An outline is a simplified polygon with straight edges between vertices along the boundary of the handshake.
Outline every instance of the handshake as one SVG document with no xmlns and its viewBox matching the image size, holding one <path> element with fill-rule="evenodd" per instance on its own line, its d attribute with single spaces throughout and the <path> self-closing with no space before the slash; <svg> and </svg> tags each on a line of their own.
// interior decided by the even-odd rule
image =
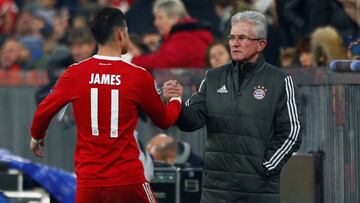
<svg viewBox="0 0 360 203">
<path fill-rule="evenodd" d="M 164 99 L 167 101 L 174 97 L 180 97 L 180 99 L 183 95 L 183 87 L 175 80 L 170 80 L 165 82 L 164 83 L 162 88 Z"/>
</svg>

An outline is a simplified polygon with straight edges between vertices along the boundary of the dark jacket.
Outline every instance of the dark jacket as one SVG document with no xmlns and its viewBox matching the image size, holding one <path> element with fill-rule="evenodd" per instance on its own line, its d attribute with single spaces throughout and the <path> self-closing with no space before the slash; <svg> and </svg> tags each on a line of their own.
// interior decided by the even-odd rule
<svg viewBox="0 0 360 203">
<path fill-rule="evenodd" d="M 205 52 L 209 45 L 213 40 L 213 35 L 205 25 L 203 25 L 196 20 L 191 18 L 184 18 L 181 22 L 173 26 L 169 35 L 164 38 L 160 46 L 159 50 L 153 53 L 145 55 L 138 56 L 133 58 L 132 61 L 135 64 L 144 67 L 148 69 L 157 68 L 172 68 L 176 67 L 185 68 L 201 68 L 205 67 Z"/>
<path fill-rule="evenodd" d="M 256 64 L 233 62 L 220 68 L 209 70 L 198 92 L 191 97 L 185 105 L 177 122 L 177 126 L 184 131 L 193 131 L 202 127 L 206 124 L 208 133 L 205 150 L 205 162 L 202 198 L 201 202 L 206 203 L 279 203 L 279 176 L 281 168 L 294 152 L 299 148 L 301 141 L 301 126 L 299 96 L 291 76 L 279 69 L 265 62 L 261 55 Z"/>
</svg>

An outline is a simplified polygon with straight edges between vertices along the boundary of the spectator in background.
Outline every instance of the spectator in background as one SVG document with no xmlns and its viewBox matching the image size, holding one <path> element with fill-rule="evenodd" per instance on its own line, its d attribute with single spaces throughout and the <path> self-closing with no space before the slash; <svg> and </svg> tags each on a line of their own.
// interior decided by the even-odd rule
<svg viewBox="0 0 360 203">
<path fill-rule="evenodd" d="M 26 64 L 30 57 L 30 55 L 29 50 L 25 47 L 15 38 L 7 38 L 3 43 L 0 50 L 0 70 L 18 71 L 22 69 L 22 65 Z"/>
<path fill-rule="evenodd" d="M 305 37 L 298 42 L 297 47 L 298 54 L 299 58 L 300 66 L 303 67 L 307 68 L 310 67 L 314 67 L 313 52 L 312 54 L 311 47 L 311 41 L 310 37 Z"/>
<path fill-rule="evenodd" d="M 160 162 L 172 165 L 176 164 L 177 165 L 197 167 L 203 167 L 203 159 L 199 156 L 192 152 L 191 146 L 188 143 L 175 140 L 173 137 L 161 133 L 153 137 L 148 143 L 146 147 L 146 151 L 152 156 L 154 160 Z"/>
<path fill-rule="evenodd" d="M 136 34 L 129 34 L 129 42 L 128 53 L 123 55 L 122 56 L 123 60 L 128 61 L 130 61 L 132 56 L 139 56 L 143 54 L 147 54 L 151 52 L 150 51 L 146 44 L 144 44 L 142 39 L 141 36 L 140 36 Z"/>
<path fill-rule="evenodd" d="M 220 21 L 219 26 L 219 30 L 223 33 L 225 33 L 226 32 L 227 24 L 230 18 L 234 8 L 234 4 L 232 0 L 215 0 L 215 11 L 217 16 L 218 16 Z"/>
<path fill-rule="evenodd" d="M 153 24 L 154 18 L 152 14 L 153 2 L 154 4 L 155 0 L 136 0 L 134 3 L 125 14 L 129 29 L 129 33 L 143 34 L 146 33 L 152 33 L 156 32 L 156 29 Z M 138 14 L 141 13 L 141 15 Z"/>
<path fill-rule="evenodd" d="M 69 55 L 69 49 L 67 45 L 61 44 L 57 41 L 54 35 L 53 27 L 49 25 L 41 29 L 41 35 L 44 43 L 42 49 L 43 54 L 36 60 L 31 64 L 29 65 L 29 69 L 46 70 L 48 70 L 50 66 L 50 62 L 54 59 Z"/>
<path fill-rule="evenodd" d="M 41 16 L 45 21 L 51 25 L 53 25 L 54 19 L 57 13 L 58 12 L 56 8 L 57 0 L 36 0 L 35 2 L 29 5 L 30 9 L 34 9 L 35 15 L 37 16 Z"/>
<path fill-rule="evenodd" d="M 229 48 L 227 45 L 220 41 L 213 41 L 215 42 L 211 43 L 206 51 L 206 55 L 205 56 L 207 66 L 211 68 L 216 68 L 224 65 L 230 62 L 231 60 L 229 49 Z"/>
<path fill-rule="evenodd" d="M 92 56 L 96 50 L 96 44 L 89 30 L 85 29 L 74 29 L 69 35 L 70 51 L 65 50 L 65 49 L 61 52 L 56 52 L 51 59 L 49 63 L 48 72 L 49 83 L 43 87 L 38 90 L 35 95 L 37 103 L 40 103 L 50 92 L 52 88 L 55 84 L 60 75 L 65 71 L 67 67 L 74 63 L 80 62 Z"/>
<path fill-rule="evenodd" d="M 129 28 L 129 33 L 135 33 L 139 34 L 148 33 L 152 33 L 156 31 L 156 29 L 153 24 L 154 18 L 152 14 L 152 10 L 155 0 L 136 0 L 127 12 L 126 16 Z M 223 35 L 218 28 L 219 24 L 219 17 L 216 15 L 214 7 L 215 7 L 215 0 L 180 0 L 185 5 L 186 9 L 191 16 L 196 19 L 208 25 L 212 28 L 211 30 L 215 36 L 219 38 Z M 141 15 L 138 14 L 141 13 Z"/>
<path fill-rule="evenodd" d="M 338 0 L 343 6 L 343 7 L 345 11 L 351 19 L 355 22 L 360 26 L 360 17 L 358 13 L 360 8 L 360 4 L 358 3 L 357 5 L 357 0 Z"/>
<path fill-rule="evenodd" d="M 18 11 L 18 9 L 16 5 L 13 0 L 1 0 L 0 3 L 0 38 L 1 36 L 1 35 L 10 34 L 15 30 L 16 24 L 16 19 Z"/>
<path fill-rule="evenodd" d="M 339 59 L 347 59 L 345 47 L 343 41 L 341 37 L 335 28 L 328 26 L 326 27 L 322 27 L 315 30 L 311 35 L 311 48 L 315 67 L 316 66 L 327 66 L 332 60 Z"/>
<path fill-rule="evenodd" d="M 43 56 L 44 52 L 43 53 L 44 47 L 44 43 L 43 32 L 49 32 L 47 31 L 52 29 L 51 25 L 42 17 L 37 15 L 32 15 L 31 25 L 31 33 L 28 35 L 23 36 L 19 39 L 22 44 L 28 48 L 31 54 L 30 65 L 29 63 L 30 66 L 39 59 Z M 28 66 L 27 69 L 29 68 Z"/>
<path fill-rule="evenodd" d="M 282 13 L 288 22 L 287 26 L 291 26 L 291 33 L 294 37 L 294 44 L 304 36 L 308 36 L 317 28 L 329 25 L 333 27 L 338 30 L 340 35 L 344 38 L 348 36 L 353 34 L 357 27 L 355 23 L 346 13 L 341 3 L 337 0 L 285 0 Z"/>
<path fill-rule="evenodd" d="M 157 32 L 152 32 L 148 33 L 144 33 L 142 36 L 142 39 L 143 43 L 147 46 L 150 52 L 154 52 L 159 49 L 158 48 L 161 40 L 161 35 Z"/>
<path fill-rule="evenodd" d="M 70 31 L 69 20 L 70 16 L 69 15 L 67 12 L 58 12 L 54 19 L 53 26 L 53 28 L 52 39 L 61 44 L 68 44 L 67 38 L 68 38 L 69 29 Z M 82 29 L 85 27 L 81 27 Z M 76 27 L 75 29 L 77 29 Z"/>
<path fill-rule="evenodd" d="M 355 60 L 360 60 L 360 40 L 356 40 L 352 42 L 351 42 L 348 47 L 347 51 L 347 55 L 348 59 Z"/>
<path fill-rule="evenodd" d="M 219 28 L 220 20 L 219 16 L 216 15 L 215 6 L 215 0 L 181 0 L 184 4 L 190 16 L 191 16 L 208 25 L 209 25 L 210 29 L 214 36 L 218 39 L 222 39 L 223 35 Z"/>
<path fill-rule="evenodd" d="M 102 7 L 112 7 L 120 9 L 123 13 L 126 13 L 131 6 L 133 4 L 135 0 L 97 0 L 97 3 Z"/>
<path fill-rule="evenodd" d="M 16 34 L 20 37 L 31 35 L 32 35 L 33 31 L 33 27 L 32 24 L 34 16 L 31 10 L 24 8 L 18 16 L 16 24 Z"/>
<path fill-rule="evenodd" d="M 292 47 L 288 47 L 286 48 L 282 48 L 280 51 L 280 57 L 281 67 L 284 68 L 291 68 L 294 64 L 297 56 L 297 52 L 296 48 Z"/>
<path fill-rule="evenodd" d="M 286 15 L 285 14 L 285 10 L 284 8 L 288 0 L 275 0 L 276 14 L 276 23 L 278 24 L 280 31 L 280 35 L 282 40 L 282 44 L 285 49 L 288 47 L 294 47 L 295 45 L 295 43 L 293 37 L 294 37 L 292 33 L 293 26 Z M 281 50 L 284 51 L 286 50 Z M 284 65 L 283 63 L 282 66 Z"/>
<path fill-rule="evenodd" d="M 203 68 L 205 65 L 205 52 L 209 44 L 213 41 L 213 37 L 208 28 L 195 19 L 189 16 L 182 2 L 177 0 L 157 0 L 154 5 L 153 10 L 155 17 L 154 23 L 163 38 L 163 40 L 158 51 L 150 54 L 138 56 L 132 59 L 133 63 L 144 67 L 148 69 L 155 68 L 172 68 L 176 67 L 185 68 Z"/>
<path fill-rule="evenodd" d="M 90 57 L 94 54 L 96 48 L 96 44 L 89 30 L 85 29 L 76 29 L 71 32 L 71 33 L 68 40 L 70 44 L 70 49 L 72 58 L 75 63 L 77 63 L 86 59 Z"/>
<path fill-rule="evenodd" d="M 58 78 L 68 66 L 74 63 L 77 63 L 86 59 L 92 56 L 96 50 L 96 44 L 89 30 L 87 29 L 75 29 L 69 34 L 68 38 L 70 49 L 69 55 L 65 55 L 54 58 L 52 60 L 49 67 L 48 73 L 51 85 L 54 85 Z"/>
</svg>

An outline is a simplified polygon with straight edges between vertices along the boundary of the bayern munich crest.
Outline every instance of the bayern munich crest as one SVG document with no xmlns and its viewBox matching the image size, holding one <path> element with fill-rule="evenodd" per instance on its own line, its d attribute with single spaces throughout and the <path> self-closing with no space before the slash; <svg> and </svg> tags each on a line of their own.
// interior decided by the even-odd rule
<svg viewBox="0 0 360 203">
<path fill-rule="evenodd" d="M 267 89 L 266 90 L 264 86 L 257 86 L 253 88 L 255 89 L 254 90 L 253 95 L 255 99 L 260 100 L 264 99 L 265 98 Z"/>
</svg>

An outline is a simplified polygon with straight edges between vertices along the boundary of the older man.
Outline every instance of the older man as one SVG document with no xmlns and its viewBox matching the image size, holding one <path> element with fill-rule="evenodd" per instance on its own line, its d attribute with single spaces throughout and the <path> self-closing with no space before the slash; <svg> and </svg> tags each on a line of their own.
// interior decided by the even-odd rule
<svg viewBox="0 0 360 203">
<path fill-rule="evenodd" d="M 247 11 L 235 14 L 232 18 L 232 26 L 228 40 L 231 52 L 232 62 L 216 69 L 209 70 L 198 92 L 191 97 L 184 107 L 176 124 L 182 131 L 193 131 L 202 127 L 206 124 L 208 133 L 205 151 L 205 162 L 202 198 L 201 203 L 243 203 L 280 203 L 279 190 L 279 176 L 282 167 L 295 151 L 299 148 L 301 141 L 301 131 L 299 95 L 291 76 L 279 69 L 265 62 L 262 52 L 266 45 L 267 22 L 265 17 L 257 12 Z M 163 90 L 165 95 L 175 94 L 177 88 L 175 83 L 170 81 L 164 84 Z"/>
</svg>

